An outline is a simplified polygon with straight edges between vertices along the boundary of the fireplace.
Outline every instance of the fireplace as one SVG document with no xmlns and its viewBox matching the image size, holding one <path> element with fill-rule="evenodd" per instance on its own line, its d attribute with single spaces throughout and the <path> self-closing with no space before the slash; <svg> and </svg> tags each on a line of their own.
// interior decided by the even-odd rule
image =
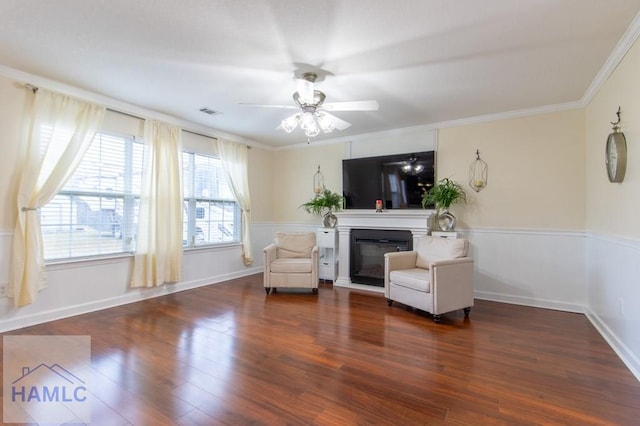
<svg viewBox="0 0 640 426">
<path fill-rule="evenodd" d="M 384 254 L 389 252 L 406 251 L 412 250 L 412 243 L 413 237 L 411 232 L 407 230 L 358 229 L 351 229 L 351 235 L 350 278 L 352 282 L 371 286 L 384 287 Z"/>
<path fill-rule="evenodd" d="M 412 237 L 410 247 L 415 245 L 417 238 L 428 234 L 430 229 L 429 225 L 435 215 L 435 210 L 413 209 L 393 209 L 380 212 L 373 209 L 367 210 L 345 210 L 334 213 L 338 218 L 337 226 L 339 238 L 338 256 L 339 260 L 338 269 L 338 277 L 334 282 L 334 286 L 380 293 L 384 292 L 384 287 L 368 284 L 362 284 L 360 278 L 356 278 L 356 282 L 352 281 L 351 266 L 351 232 L 357 230 L 373 230 L 404 231 L 409 232 Z"/>
</svg>

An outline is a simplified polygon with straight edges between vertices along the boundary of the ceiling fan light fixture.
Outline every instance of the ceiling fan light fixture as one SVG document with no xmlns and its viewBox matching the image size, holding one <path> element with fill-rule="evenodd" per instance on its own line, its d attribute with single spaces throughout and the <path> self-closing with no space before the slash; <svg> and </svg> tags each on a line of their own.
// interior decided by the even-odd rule
<svg viewBox="0 0 640 426">
<path fill-rule="evenodd" d="M 314 119 L 304 128 L 306 137 L 313 137 L 317 136 L 320 132 L 320 128 L 316 120 Z"/>
<path fill-rule="evenodd" d="M 317 125 L 314 115 L 312 112 L 307 111 L 300 115 L 299 124 L 301 128 L 306 130 L 308 128 L 313 125 Z"/>
<path fill-rule="evenodd" d="M 281 126 L 285 132 L 290 133 L 297 127 L 299 119 L 302 114 L 300 113 L 296 113 L 286 118 L 281 122 Z"/>
<path fill-rule="evenodd" d="M 321 112 L 316 114 L 317 119 L 320 127 L 324 133 L 330 133 L 335 129 L 335 125 L 331 119 L 324 114 L 324 113 Z"/>
</svg>

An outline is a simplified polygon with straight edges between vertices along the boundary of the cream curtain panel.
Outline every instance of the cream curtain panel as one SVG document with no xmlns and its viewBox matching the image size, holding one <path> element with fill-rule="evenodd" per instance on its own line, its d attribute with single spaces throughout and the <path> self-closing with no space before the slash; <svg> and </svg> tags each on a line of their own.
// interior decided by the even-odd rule
<svg viewBox="0 0 640 426">
<path fill-rule="evenodd" d="M 169 282 L 176 282 L 181 280 L 183 219 L 182 170 L 181 154 L 182 156 L 181 130 L 177 127 L 153 120 L 145 120 L 145 159 L 143 181 L 138 219 L 138 228 L 131 287 L 153 287 Z"/>
<path fill-rule="evenodd" d="M 14 233 L 12 257 L 8 295 L 13 298 L 15 307 L 25 306 L 34 302 L 39 291 L 46 287 L 46 278 L 40 222 L 37 210 L 47 204 L 65 184 L 76 169 L 92 141 L 104 118 L 105 108 L 74 99 L 64 95 L 38 89 L 31 100 L 31 113 L 25 117 L 26 143 L 26 156 L 19 172 L 20 176 L 17 199 L 17 217 Z"/>
<path fill-rule="evenodd" d="M 217 143 L 217 148 L 224 169 L 226 173 L 231 190 L 242 211 L 241 221 L 242 229 L 242 254 L 245 265 L 251 265 L 253 261 L 252 247 L 251 242 L 251 207 L 248 177 L 248 148 L 246 145 L 224 141 L 218 138 Z"/>
</svg>

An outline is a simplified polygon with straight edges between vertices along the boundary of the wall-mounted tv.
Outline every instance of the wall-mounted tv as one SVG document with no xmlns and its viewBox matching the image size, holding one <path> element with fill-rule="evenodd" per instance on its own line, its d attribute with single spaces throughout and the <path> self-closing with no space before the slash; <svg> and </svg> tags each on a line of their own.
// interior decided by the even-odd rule
<svg viewBox="0 0 640 426">
<path fill-rule="evenodd" d="M 422 152 L 350 159 L 346 159 L 342 161 L 344 209 L 374 209 L 376 200 L 382 200 L 384 209 L 422 209 L 422 194 L 433 186 L 435 177 L 435 151 Z"/>
</svg>

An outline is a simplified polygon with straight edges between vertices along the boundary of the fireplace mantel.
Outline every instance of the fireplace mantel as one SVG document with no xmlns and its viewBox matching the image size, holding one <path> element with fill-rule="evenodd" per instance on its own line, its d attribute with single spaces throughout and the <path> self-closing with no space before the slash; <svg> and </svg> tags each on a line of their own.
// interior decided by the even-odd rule
<svg viewBox="0 0 640 426">
<path fill-rule="evenodd" d="M 401 210 L 385 210 L 381 212 L 373 210 L 347 210 L 334 213 L 338 219 L 337 226 L 339 237 L 339 273 L 334 285 L 375 292 L 384 292 L 383 288 L 355 283 L 351 282 L 350 273 L 350 239 L 351 229 L 372 229 L 405 230 L 411 231 L 415 244 L 417 237 L 429 234 L 432 218 L 436 215 L 436 210 L 424 210 L 420 209 L 412 210 L 405 209 Z"/>
</svg>

